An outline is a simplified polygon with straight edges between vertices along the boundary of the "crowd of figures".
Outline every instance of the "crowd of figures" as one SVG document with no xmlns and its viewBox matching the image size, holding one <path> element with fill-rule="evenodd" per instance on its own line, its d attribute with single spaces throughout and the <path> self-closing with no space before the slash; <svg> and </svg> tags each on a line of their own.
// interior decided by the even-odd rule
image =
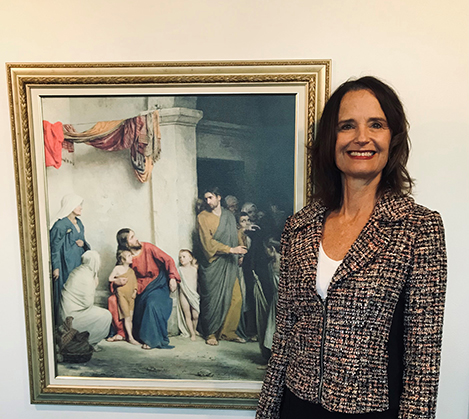
<svg viewBox="0 0 469 419">
<path fill-rule="evenodd" d="M 277 205 L 271 205 L 268 211 L 261 211 L 253 202 L 247 202 L 240 206 L 236 196 L 228 195 L 223 200 L 218 187 L 205 190 L 203 201 L 199 203 L 198 228 L 201 249 L 199 275 L 201 305 L 199 329 L 209 345 L 217 345 L 219 339 L 239 342 L 258 341 L 264 358 L 269 359 L 275 325 L 275 313 L 279 275 L 279 240 L 286 218 L 286 213 L 278 209 Z"/>
<path fill-rule="evenodd" d="M 196 206 L 197 222 L 197 238 L 192 249 L 180 249 L 178 267 L 172 257 L 153 244 L 139 241 L 132 229 L 124 228 L 117 231 L 116 265 L 109 276 L 110 295 L 107 309 L 94 305 L 101 256 L 86 242 L 84 226 L 80 219 L 83 201 L 81 197 L 71 194 L 63 198 L 60 211 L 53 220 L 50 234 L 54 311 L 59 339 L 61 331 L 74 330 L 80 334 L 87 333 L 90 347 L 99 350 L 97 344 L 103 339 L 110 341 L 127 341 L 144 349 L 171 348 L 168 332 L 168 322 L 173 310 L 173 298 L 177 299 L 175 316 L 180 334 L 194 341 L 199 335 L 211 346 L 218 345 L 219 339 L 241 343 L 258 341 L 263 358 L 268 359 L 275 327 L 275 312 L 279 274 L 279 239 L 287 215 L 272 204 L 268 211 L 260 211 L 254 203 L 248 202 L 240 206 L 236 197 L 229 195 L 223 199 L 217 187 L 206 189 Z"/>
</svg>

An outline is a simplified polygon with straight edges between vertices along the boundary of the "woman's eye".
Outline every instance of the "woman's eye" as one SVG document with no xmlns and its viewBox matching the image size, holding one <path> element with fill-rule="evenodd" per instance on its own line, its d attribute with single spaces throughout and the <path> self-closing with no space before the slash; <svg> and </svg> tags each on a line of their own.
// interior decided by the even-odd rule
<svg viewBox="0 0 469 419">
<path fill-rule="evenodd" d="M 372 128 L 377 129 L 379 129 L 383 127 L 383 125 L 382 124 L 378 122 L 374 122 L 372 125 Z"/>
<path fill-rule="evenodd" d="M 341 131 L 344 131 L 352 129 L 354 127 L 350 124 L 344 124 L 339 127 L 340 132 Z"/>
</svg>

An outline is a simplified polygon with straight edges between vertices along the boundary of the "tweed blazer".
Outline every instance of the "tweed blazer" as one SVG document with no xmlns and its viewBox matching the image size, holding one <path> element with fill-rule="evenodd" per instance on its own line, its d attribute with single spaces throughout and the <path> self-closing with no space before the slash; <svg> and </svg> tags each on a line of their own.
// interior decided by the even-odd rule
<svg viewBox="0 0 469 419">
<path fill-rule="evenodd" d="M 386 193 L 378 201 L 370 218 L 332 278 L 325 302 L 316 293 L 316 274 L 319 245 L 321 240 L 326 209 L 320 202 L 314 202 L 288 219 L 282 237 L 282 252 L 277 321 L 271 357 L 262 389 L 256 419 L 277 418 L 285 385 L 298 397 L 319 404 L 331 411 L 355 414 L 384 411 L 389 408 L 388 380 L 388 339 L 395 309 L 401 294 L 404 299 L 404 357 L 403 388 L 399 405 L 399 419 L 435 418 L 446 282 L 446 256 L 443 224 L 439 214 L 415 203 L 411 197 L 396 196 Z"/>
</svg>

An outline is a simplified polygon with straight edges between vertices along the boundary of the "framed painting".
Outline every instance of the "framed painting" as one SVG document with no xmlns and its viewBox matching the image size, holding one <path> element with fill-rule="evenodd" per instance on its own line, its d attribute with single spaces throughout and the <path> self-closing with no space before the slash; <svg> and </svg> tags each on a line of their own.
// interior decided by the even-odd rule
<svg viewBox="0 0 469 419">
<path fill-rule="evenodd" d="M 307 149 L 329 90 L 331 66 L 330 60 L 254 62 L 7 64 L 18 203 L 31 394 L 32 403 L 159 406 L 250 409 L 255 407 L 267 363 L 274 331 L 280 236 L 286 218 L 306 204 L 311 193 Z"/>
</svg>

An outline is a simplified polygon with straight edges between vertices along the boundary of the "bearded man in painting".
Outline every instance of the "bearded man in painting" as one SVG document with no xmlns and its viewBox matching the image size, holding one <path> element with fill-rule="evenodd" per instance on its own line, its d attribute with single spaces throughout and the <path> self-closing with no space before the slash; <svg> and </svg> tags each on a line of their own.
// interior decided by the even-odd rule
<svg viewBox="0 0 469 419">
<path fill-rule="evenodd" d="M 217 187 L 206 189 L 204 197 L 207 208 L 197 216 L 199 237 L 204 257 L 199 267 L 200 281 L 200 307 L 199 330 L 205 339 L 207 344 L 213 346 L 218 345 L 219 339 L 243 343 L 246 341 L 236 334 L 241 314 L 242 298 L 238 275 L 238 255 L 247 254 L 246 246 L 239 246 L 236 221 L 233 213 L 221 207 L 221 194 Z"/>
</svg>

